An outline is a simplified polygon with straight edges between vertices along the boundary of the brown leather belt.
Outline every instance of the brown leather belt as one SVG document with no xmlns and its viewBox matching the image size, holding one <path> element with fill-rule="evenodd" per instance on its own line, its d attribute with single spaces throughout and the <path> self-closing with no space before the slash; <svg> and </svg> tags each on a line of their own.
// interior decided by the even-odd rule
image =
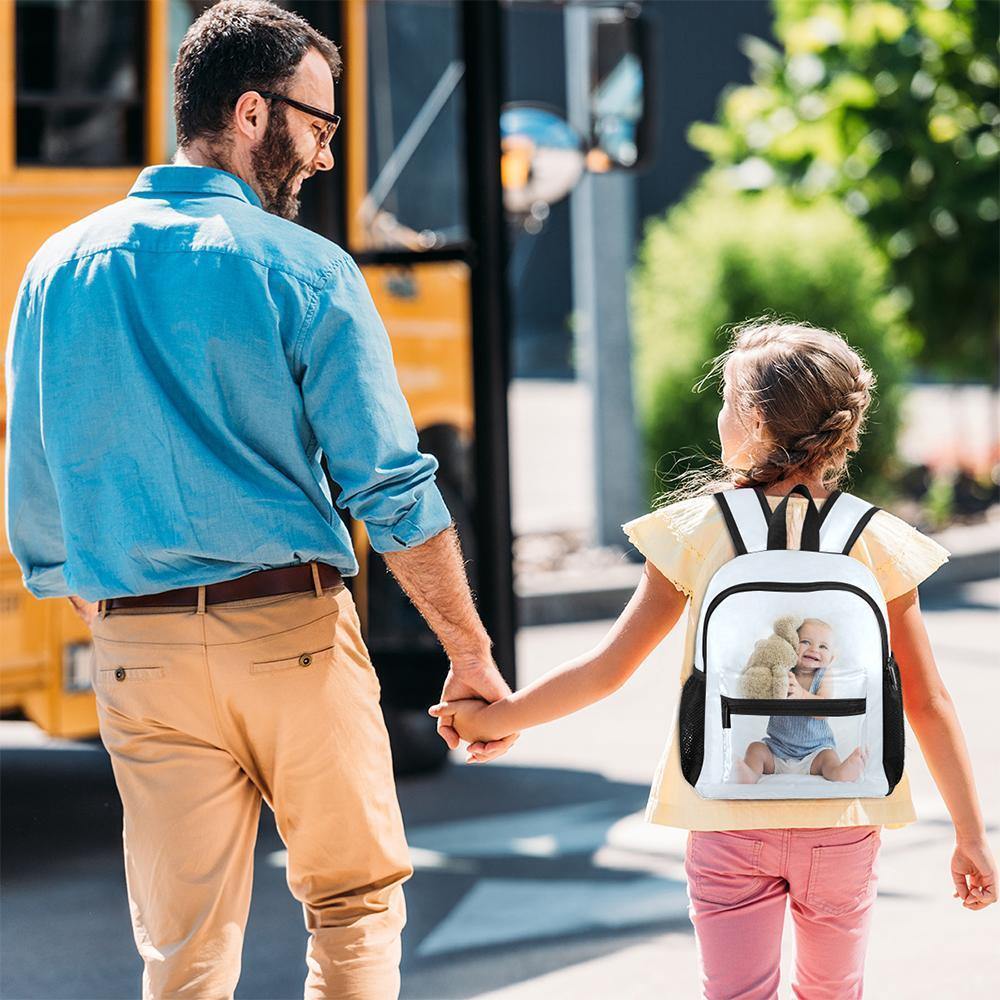
<svg viewBox="0 0 1000 1000">
<path fill-rule="evenodd" d="M 312 564 L 308 563 L 257 571 L 235 579 L 203 586 L 205 605 L 252 598 L 303 592 L 336 586 L 342 582 L 342 576 L 335 567 L 317 561 L 319 588 L 313 575 Z M 118 608 L 199 606 L 199 587 L 192 586 L 154 594 L 113 598 L 103 602 L 105 612 Z"/>
</svg>

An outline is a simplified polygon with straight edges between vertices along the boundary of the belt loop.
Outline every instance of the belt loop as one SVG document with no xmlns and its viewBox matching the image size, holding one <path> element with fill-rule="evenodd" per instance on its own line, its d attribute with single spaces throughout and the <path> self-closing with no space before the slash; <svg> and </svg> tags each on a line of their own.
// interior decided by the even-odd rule
<svg viewBox="0 0 1000 1000">
<path fill-rule="evenodd" d="M 198 586 L 198 594 L 197 615 L 204 615 L 206 607 L 206 590 L 205 586 Z"/>
<path fill-rule="evenodd" d="M 312 573 L 316 597 L 323 597 L 323 591 L 318 564 L 315 560 L 310 563 Z"/>
<path fill-rule="evenodd" d="M 98 616 L 102 620 L 107 617 L 108 611 L 108 603 L 107 599 L 100 599 L 98 603 Z"/>
</svg>

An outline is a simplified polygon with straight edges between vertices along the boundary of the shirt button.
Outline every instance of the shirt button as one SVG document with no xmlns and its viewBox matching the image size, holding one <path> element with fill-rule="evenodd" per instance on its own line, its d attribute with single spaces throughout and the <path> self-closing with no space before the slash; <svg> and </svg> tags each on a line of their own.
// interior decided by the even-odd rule
<svg viewBox="0 0 1000 1000">
<path fill-rule="evenodd" d="M 299 658 L 298 662 L 300 666 L 304 667 L 308 667 L 312 662 L 312 656 L 307 653 L 303 653 Z"/>
<path fill-rule="evenodd" d="M 117 681 L 123 681 L 126 676 L 126 672 L 125 668 L 119 666 L 115 670 L 114 675 Z"/>
</svg>

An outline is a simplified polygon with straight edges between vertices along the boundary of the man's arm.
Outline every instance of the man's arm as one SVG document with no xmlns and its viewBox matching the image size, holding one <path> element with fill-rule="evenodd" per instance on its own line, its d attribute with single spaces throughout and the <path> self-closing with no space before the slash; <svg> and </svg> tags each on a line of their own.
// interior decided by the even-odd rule
<svg viewBox="0 0 1000 1000">
<path fill-rule="evenodd" d="M 37 598 L 68 596 L 68 589 L 63 571 L 66 554 L 58 496 L 45 452 L 41 416 L 40 364 L 41 336 L 38 301 L 26 277 L 22 282 L 11 319 L 5 357 L 5 377 L 8 399 L 6 439 L 7 459 L 5 485 L 5 529 L 9 548 L 21 570 L 25 587 Z"/>
<path fill-rule="evenodd" d="M 415 548 L 382 554 L 385 562 L 414 605 L 440 640 L 454 667 L 490 660 L 491 641 L 476 611 L 465 573 L 459 541 L 454 527 L 450 527 Z"/>
<path fill-rule="evenodd" d="M 451 667 L 442 692 L 442 700 L 478 696 L 492 702 L 506 696 L 511 691 L 499 674 L 490 652 L 491 642 L 475 608 L 465 572 L 459 540 L 454 527 L 450 527 L 414 549 L 383 553 L 385 562 L 414 605 L 422 614 L 445 648 Z M 469 746 L 470 761 L 485 762 L 503 754 L 516 741 L 517 733 L 489 743 L 474 743 Z M 446 719 L 438 719 L 438 732 L 453 750 L 459 745 L 459 735 Z"/>
<path fill-rule="evenodd" d="M 359 268 L 348 255 L 333 264 L 327 283 L 320 291 L 294 351 L 302 373 L 301 387 L 307 417 L 325 454 L 332 477 L 341 489 L 336 503 L 364 523 L 373 549 L 383 555 L 404 590 L 439 638 L 453 664 L 445 688 L 452 698 L 476 694 L 493 700 L 509 692 L 490 656 L 490 641 L 474 607 L 451 517 L 435 483 L 436 459 L 419 451 L 416 429 L 398 381 L 388 337 Z M 453 749 L 458 744 L 457 735 L 445 724 L 438 730 Z"/>
</svg>

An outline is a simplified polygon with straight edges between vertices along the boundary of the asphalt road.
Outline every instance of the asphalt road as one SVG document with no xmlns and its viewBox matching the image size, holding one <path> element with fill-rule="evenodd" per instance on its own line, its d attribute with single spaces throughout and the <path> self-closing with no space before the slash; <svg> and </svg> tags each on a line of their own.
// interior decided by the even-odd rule
<svg viewBox="0 0 1000 1000">
<path fill-rule="evenodd" d="M 433 999 L 488 997 L 492 1000 L 634 1000 L 697 996 L 696 960 L 682 875 L 683 832 L 646 826 L 639 815 L 674 709 L 681 632 L 679 627 L 616 696 L 558 724 L 528 732 L 505 761 L 484 767 L 453 764 L 437 775 L 403 781 L 400 794 L 417 872 L 408 887 L 409 921 L 404 940 L 404 997 Z M 6 1000 L 109 1000 L 139 996 L 140 965 L 131 938 L 121 861 L 120 809 L 106 755 L 100 743 L 34 745 L 24 723 L 0 723 L 2 814 L 2 923 L 0 927 L 0 996 Z M 952 900 L 948 868 L 952 838 L 946 815 L 911 737 L 909 766 L 920 822 L 884 836 L 880 890 L 866 995 L 914 1000 L 996 992 L 1000 987 L 999 908 L 973 915 Z M 969 585 L 927 606 L 927 621 L 939 664 L 963 718 L 993 839 L 1000 819 L 999 744 L 996 707 L 1000 686 L 1000 584 L 999 580 Z M 256 854 L 255 885 L 238 998 L 280 1000 L 301 996 L 305 940 L 301 911 L 286 889 L 282 845 L 265 809 Z M 521 683 L 599 640 L 609 622 L 522 629 L 518 650 Z"/>
</svg>

